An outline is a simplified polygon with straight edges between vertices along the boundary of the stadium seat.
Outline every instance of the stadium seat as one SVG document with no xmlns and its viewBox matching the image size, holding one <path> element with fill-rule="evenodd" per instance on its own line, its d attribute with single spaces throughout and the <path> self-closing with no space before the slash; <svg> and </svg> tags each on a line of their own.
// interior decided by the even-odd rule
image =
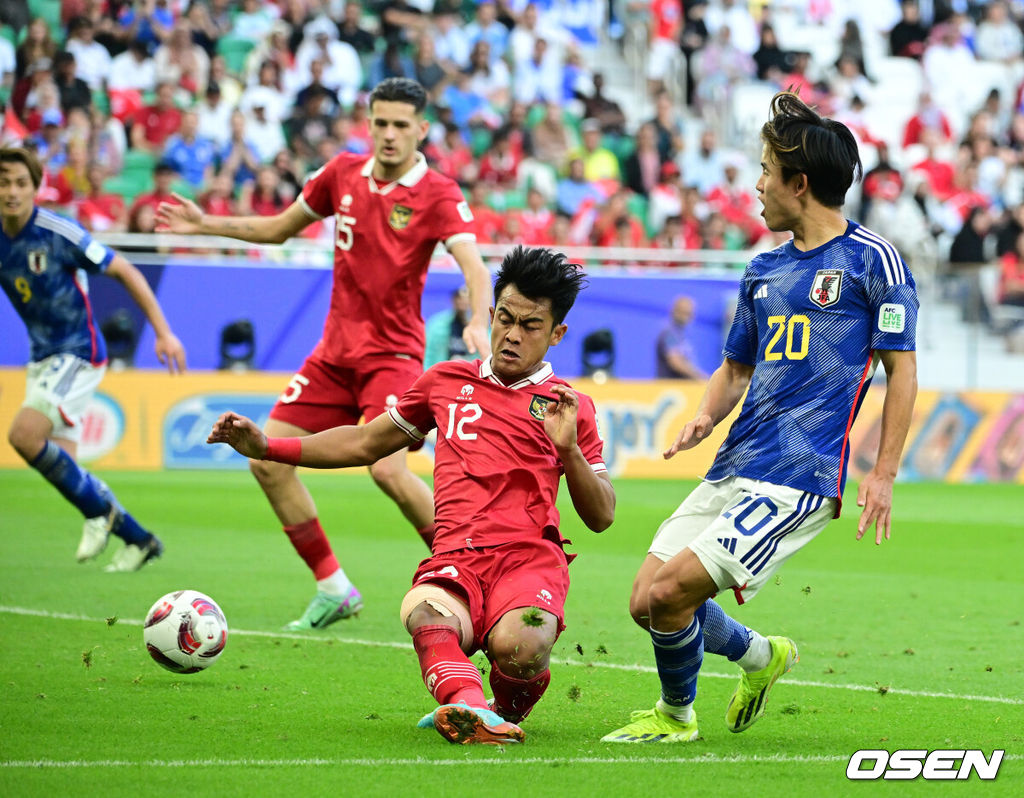
<svg viewBox="0 0 1024 798">
<path fill-rule="evenodd" d="M 17 34 L 11 26 L 7 25 L 2 25 L 0 28 L 0 37 L 8 40 L 14 48 L 18 46 L 18 38 Z"/>
<path fill-rule="evenodd" d="M 148 179 L 151 175 L 156 163 L 156 156 L 146 151 L 137 149 L 130 149 L 125 152 L 122 174 L 129 175 L 141 175 Z"/>
<path fill-rule="evenodd" d="M 118 195 L 124 200 L 126 206 L 130 206 L 137 196 L 151 189 L 152 182 L 149 175 L 143 176 L 131 174 L 119 174 L 111 177 L 104 181 L 104 191 Z"/>
<path fill-rule="evenodd" d="M 64 29 L 61 20 L 61 0 L 28 0 L 28 6 L 31 18 L 42 17 L 48 25 L 54 39 L 59 43 L 64 41 Z"/>
<path fill-rule="evenodd" d="M 246 59 L 255 46 L 254 42 L 245 38 L 227 35 L 220 38 L 217 43 L 217 53 L 224 56 L 227 68 L 230 73 L 240 77 L 244 71 Z"/>
<path fill-rule="evenodd" d="M 491 143 L 491 131 L 486 128 L 472 128 L 470 138 L 470 147 L 474 157 L 479 158 L 487 150 Z"/>
</svg>

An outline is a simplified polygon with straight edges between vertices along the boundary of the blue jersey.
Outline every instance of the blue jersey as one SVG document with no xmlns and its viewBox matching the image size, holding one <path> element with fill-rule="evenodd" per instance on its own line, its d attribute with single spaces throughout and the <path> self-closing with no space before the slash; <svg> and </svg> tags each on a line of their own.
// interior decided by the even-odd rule
<svg viewBox="0 0 1024 798">
<path fill-rule="evenodd" d="M 879 350 L 914 350 L 918 302 L 912 275 L 894 247 L 878 235 L 850 221 L 846 233 L 806 253 L 790 243 L 753 258 L 743 275 L 735 317 L 724 350 L 725 357 L 755 367 L 746 399 L 706 478 L 714 481 L 733 475 L 771 482 L 829 497 L 840 497 L 845 483 L 850 430 L 877 365 Z"/>
<path fill-rule="evenodd" d="M 98 366 L 106 360 L 106 346 L 95 320 L 89 296 L 88 274 L 103 273 L 115 255 L 113 251 L 93 238 L 77 223 L 44 209 L 36 208 L 25 227 L 12 239 L 0 229 L 0 284 L 26 325 L 30 339 L 32 361 L 39 361 L 54 354 L 71 353 Z"/>
</svg>

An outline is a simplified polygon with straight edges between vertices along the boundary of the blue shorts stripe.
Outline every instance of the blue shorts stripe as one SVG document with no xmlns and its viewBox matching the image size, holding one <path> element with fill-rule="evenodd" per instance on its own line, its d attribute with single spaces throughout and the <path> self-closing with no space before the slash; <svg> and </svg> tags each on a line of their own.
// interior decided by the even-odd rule
<svg viewBox="0 0 1024 798">
<path fill-rule="evenodd" d="M 740 560 L 742 564 L 750 568 L 749 561 L 757 557 L 760 550 L 768 544 L 769 537 L 779 531 L 784 531 L 793 523 L 799 523 L 801 514 L 805 511 L 802 508 L 806 500 L 814 494 L 804 491 L 797 503 L 796 509 L 788 516 L 771 529 L 767 530 L 765 534 Z"/>
<path fill-rule="evenodd" d="M 800 518 L 787 529 L 771 535 L 770 544 L 757 559 L 759 563 L 752 562 L 748 567 L 754 575 L 760 572 L 768 563 L 777 550 L 780 542 L 784 537 L 799 528 L 806 518 L 820 508 L 824 501 L 824 496 L 814 496 L 808 507 Z"/>
</svg>

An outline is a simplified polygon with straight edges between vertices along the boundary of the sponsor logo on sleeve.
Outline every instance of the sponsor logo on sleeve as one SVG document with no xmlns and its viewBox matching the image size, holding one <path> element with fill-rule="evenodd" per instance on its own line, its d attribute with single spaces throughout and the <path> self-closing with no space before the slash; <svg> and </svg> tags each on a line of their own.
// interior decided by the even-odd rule
<svg viewBox="0 0 1024 798">
<path fill-rule="evenodd" d="M 881 332 L 892 333 L 903 333 L 905 326 L 905 318 L 906 314 L 904 304 L 886 303 L 879 308 L 878 328 Z"/>
<path fill-rule="evenodd" d="M 85 250 L 85 255 L 89 260 L 99 266 L 103 261 L 106 254 L 106 249 L 99 241 L 92 240 Z"/>
</svg>

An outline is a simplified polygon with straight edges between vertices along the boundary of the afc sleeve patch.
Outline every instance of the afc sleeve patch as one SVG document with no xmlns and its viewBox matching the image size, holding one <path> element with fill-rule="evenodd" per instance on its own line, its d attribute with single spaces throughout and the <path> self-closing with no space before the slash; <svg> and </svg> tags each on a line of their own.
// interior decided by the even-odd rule
<svg viewBox="0 0 1024 798">
<path fill-rule="evenodd" d="M 466 201 L 461 201 L 456 206 L 459 214 L 462 220 L 467 223 L 472 222 L 474 219 L 471 209 Z"/>
<path fill-rule="evenodd" d="M 889 303 L 885 303 L 879 308 L 878 325 L 879 331 L 886 333 L 902 333 L 905 327 L 906 313 L 905 306 L 901 304 Z"/>
<path fill-rule="evenodd" d="M 89 243 L 84 252 L 86 258 L 98 266 L 102 264 L 106 255 L 106 248 L 99 242 L 94 240 Z"/>
</svg>

